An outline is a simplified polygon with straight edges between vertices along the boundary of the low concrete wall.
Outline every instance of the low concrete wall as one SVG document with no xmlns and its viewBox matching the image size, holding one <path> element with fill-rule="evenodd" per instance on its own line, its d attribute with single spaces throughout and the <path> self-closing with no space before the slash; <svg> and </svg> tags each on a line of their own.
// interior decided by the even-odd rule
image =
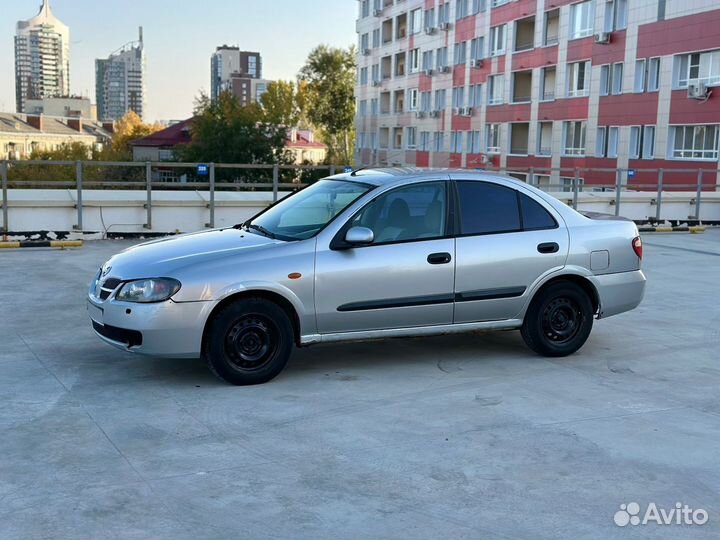
<svg viewBox="0 0 720 540">
<path fill-rule="evenodd" d="M 154 191 L 152 203 L 152 228 L 146 229 L 146 193 L 142 191 L 118 190 L 83 190 L 83 233 L 74 231 L 67 238 L 100 238 L 109 233 L 136 234 L 186 232 L 200 230 L 206 227 L 209 221 L 209 192 L 193 191 Z M 8 191 L 8 230 L 21 236 L 28 231 L 48 231 L 52 233 L 72 231 L 77 223 L 76 190 L 32 190 L 14 189 Z M 216 192 L 215 197 L 215 227 L 230 226 L 248 219 L 272 203 L 272 192 Z M 622 192 L 620 214 L 634 220 L 644 220 L 655 217 L 657 207 L 654 202 L 658 194 L 645 192 Z M 661 216 L 664 220 L 684 221 L 695 214 L 695 192 L 665 192 L 662 199 Z M 578 197 L 578 209 L 615 214 L 615 192 L 581 192 Z M 703 192 L 701 203 L 701 219 L 707 221 L 720 221 L 720 192 Z M 572 193 L 551 193 L 565 203 L 572 204 Z"/>
</svg>

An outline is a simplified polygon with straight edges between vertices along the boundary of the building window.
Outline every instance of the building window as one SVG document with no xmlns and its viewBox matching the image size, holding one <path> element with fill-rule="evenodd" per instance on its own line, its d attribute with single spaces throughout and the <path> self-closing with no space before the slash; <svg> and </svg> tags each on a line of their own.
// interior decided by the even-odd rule
<svg viewBox="0 0 720 540">
<path fill-rule="evenodd" d="M 450 134 L 450 153 L 463 153 L 463 133 L 458 131 L 452 131 Z"/>
<path fill-rule="evenodd" d="M 446 107 L 446 89 L 435 90 L 435 110 L 439 111 L 443 111 Z"/>
<path fill-rule="evenodd" d="M 504 75 L 493 75 L 488 78 L 488 105 L 493 105 L 502 104 L 504 100 Z"/>
<path fill-rule="evenodd" d="M 707 160 L 718 160 L 718 134 L 719 130 L 717 125 L 696 125 L 692 126 L 672 126 L 670 129 L 670 157 L 674 159 Z"/>
<path fill-rule="evenodd" d="M 410 64 L 409 69 L 410 73 L 414 73 L 419 72 L 420 68 L 420 49 L 414 49 L 410 51 Z"/>
<path fill-rule="evenodd" d="M 424 112 L 430 112 L 431 108 L 431 101 L 432 95 L 430 91 L 426 91 L 421 93 L 420 100 L 420 110 Z"/>
<path fill-rule="evenodd" d="M 585 156 L 585 131 L 586 125 L 584 121 L 567 121 L 563 123 L 563 155 L 568 156 Z"/>
<path fill-rule="evenodd" d="M 361 100 L 358 107 L 359 115 L 360 117 L 364 117 L 367 116 L 367 100 Z"/>
<path fill-rule="evenodd" d="M 608 130 L 607 139 L 606 154 L 608 158 L 618 158 L 619 136 L 619 127 L 614 127 L 612 126 L 607 128 Z"/>
<path fill-rule="evenodd" d="M 605 20 L 604 29 L 606 32 L 610 32 L 627 28 L 628 8 L 628 0 L 607 0 L 605 6 Z"/>
<path fill-rule="evenodd" d="M 365 33 L 361 35 L 360 43 L 360 47 L 361 53 L 365 51 L 365 50 L 369 50 L 369 39 L 370 37 L 368 33 Z"/>
<path fill-rule="evenodd" d="M 611 93 L 614 95 L 618 95 L 622 94 L 623 88 L 623 62 L 612 64 L 612 72 Z"/>
<path fill-rule="evenodd" d="M 594 22 L 593 4 L 592 0 L 570 5 L 570 39 L 582 38 L 593 34 Z"/>
<path fill-rule="evenodd" d="M 459 109 L 465 106 L 464 99 L 464 87 L 454 87 L 452 90 L 452 107 L 455 109 Z"/>
<path fill-rule="evenodd" d="M 630 159 L 637 159 L 640 157 L 641 147 L 641 126 L 631 126 L 630 129 L 629 154 L 628 154 Z"/>
<path fill-rule="evenodd" d="M 442 71 L 444 67 L 448 65 L 448 47 L 437 48 L 436 57 L 436 66 L 438 71 Z"/>
<path fill-rule="evenodd" d="M 552 151 L 552 136 L 553 122 L 538 122 L 538 131 L 536 155 L 539 156 L 550 156 Z"/>
<path fill-rule="evenodd" d="M 646 59 L 641 59 L 636 61 L 635 68 L 634 89 L 633 89 L 635 93 L 640 93 L 645 91 L 646 77 Z"/>
<path fill-rule="evenodd" d="M 454 65 L 464 64 L 467 59 L 467 42 L 463 41 L 464 42 L 459 42 L 455 44 L 454 51 Z"/>
<path fill-rule="evenodd" d="M 501 55 L 505 53 L 505 43 L 506 39 L 505 32 L 506 25 L 502 25 L 491 28 L 490 35 L 490 52 L 491 56 L 497 56 Z"/>
<path fill-rule="evenodd" d="M 720 49 L 712 51 L 675 56 L 674 79 L 676 88 L 685 88 L 691 84 L 703 83 L 708 86 L 720 85 Z"/>
<path fill-rule="evenodd" d="M 486 124 L 486 153 L 491 154 L 500 154 L 500 132 L 501 124 Z"/>
<path fill-rule="evenodd" d="M 586 96 L 589 94 L 590 80 L 589 82 L 591 66 L 590 61 L 586 61 L 582 62 L 578 62 L 567 64 L 567 97 L 575 97 Z"/>
<path fill-rule="evenodd" d="M 655 126 L 645 126 L 643 134 L 642 151 L 642 159 L 654 159 L 655 147 Z"/>
<path fill-rule="evenodd" d="M 478 60 L 484 58 L 484 37 L 476 37 L 471 42 L 471 52 L 470 52 L 472 60 Z"/>
<path fill-rule="evenodd" d="M 482 92 L 481 83 L 476 85 L 472 85 L 469 87 L 468 106 L 478 108 L 482 106 Z"/>
<path fill-rule="evenodd" d="M 515 155 L 528 155 L 529 129 L 529 123 L 510 123 L 510 154 Z"/>
<path fill-rule="evenodd" d="M 436 131 L 438 132 L 434 132 L 433 139 L 434 152 L 444 152 L 445 147 L 444 142 L 444 132 Z"/>
<path fill-rule="evenodd" d="M 540 91 L 540 99 L 543 101 L 550 101 L 555 99 L 556 73 L 556 68 L 554 66 L 542 68 L 540 82 L 541 86 Z"/>
<path fill-rule="evenodd" d="M 422 65 L 422 69 L 425 71 L 432 70 L 433 68 L 433 51 L 424 51 L 423 54 Z"/>
<path fill-rule="evenodd" d="M 359 80 L 359 84 L 362 85 L 367 85 L 368 81 L 368 71 L 366 67 L 362 67 L 364 68 L 360 68 Z"/>
<path fill-rule="evenodd" d="M 607 127 L 597 127 L 596 144 L 595 157 L 605 157 L 606 153 L 606 147 L 607 139 L 606 141 L 607 131 Z"/>
<path fill-rule="evenodd" d="M 546 12 L 544 17 L 543 46 L 549 46 L 557 44 L 559 40 L 559 9 L 554 9 L 556 10 Z"/>
<path fill-rule="evenodd" d="M 438 23 L 441 24 L 450 22 L 450 18 L 449 14 L 450 10 L 450 3 L 446 2 L 438 6 Z"/>
<path fill-rule="evenodd" d="M 659 89 L 660 58 L 658 57 L 648 59 L 648 74 L 647 91 L 658 91 Z"/>
<path fill-rule="evenodd" d="M 481 153 L 482 149 L 481 142 L 481 131 L 468 131 L 467 150 L 468 153 L 477 154 Z"/>
<path fill-rule="evenodd" d="M 373 30 L 372 37 L 372 47 L 377 49 L 380 45 L 380 29 L 378 28 Z"/>
<path fill-rule="evenodd" d="M 370 114 L 373 116 L 377 116 L 379 112 L 379 103 L 378 98 L 372 98 L 370 102 Z"/>
<path fill-rule="evenodd" d="M 510 0 L 491 0 L 491 7 L 494 8 L 499 7 L 508 3 L 509 3 Z"/>
<path fill-rule="evenodd" d="M 380 65 L 378 64 L 373 64 L 371 70 L 372 68 L 372 80 L 374 83 L 378 83 L 381 81 L 380 70 Z"/>
<path fill-rule="evenodd" d="M 526 71 L 519 71 L 513 72 L 511 81 L 512 83 L 511 95 L 513 103 L 522 103 L 531 101 L 532 87 L 532 70 L 528 70 Z"/>
<path fill-rule="evenodd" d="M 370 3 L 369 0 L 362 0 L 361 3 L 361 17 L 364 18 L 369 16 L 370 7 Z"/>
<path fill-rule="evenodd" d="M 416 127 L 406 127 L 406 141 L 407 149 L 416 149 Z"/>
<path fill-rule="evenodd" d="M 429 151 L 430 149 L 430 132 L 424 131 L 420 133 L 420 141 L 419 150 L 422 151 Z"/>
<path fill-rule="evenodd" d="M 486 11 L 486 1 L 488 0 L 472 0 L 472 13 L 475 14 Z"/>
<path fill-rule="evenodd" d="M 417 88 L 409 89 L 409 111 L 417 111 L 419 103 L 419 91 Z"/>
<path fill-rule="evenodd" d="M 456 20 L 461 19 L 469 15 L 469 3 L 468 5 L 469 0 L 456 0 Z"/>
<path fill-rule="evenodd" d="M 515 21 L 514 44 L 514 51 L 521 51 L 533 49 L 535 45 L 535 16 Z"/>
<path fill-rule="evenodd" d="M 410 30 L 411 34 L 416 34 L 420 33 L 423 29 L 422 22 L 422 17 L 423 13 L 421 8 L 418 8 L 411 11 L 410 16 Z"/>
<path fill-rule="evenodd" d="M 435 10 L 436 9 L 432 8 L 424 11 L 424 26 L 427 32 L 431 30 L 429 29 L 435 28 Z"/>
</svg>

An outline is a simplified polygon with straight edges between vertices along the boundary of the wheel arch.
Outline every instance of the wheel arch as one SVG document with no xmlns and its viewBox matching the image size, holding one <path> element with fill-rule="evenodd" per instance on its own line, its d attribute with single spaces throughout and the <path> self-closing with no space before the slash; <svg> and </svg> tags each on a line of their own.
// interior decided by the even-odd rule
<svg viewBox="0 0 720 540">
<path fill-rule="evenodd" d="M 299 315 L 293 303 L 281 294 L 273 291 L 262 289 L 247 289 L 228 295 L 218 302 L 206 319 L 203 330 L 201 346 L 205 354 L 208 333 L 210 325 L 215 316 L 219 313 L 227 306 L 237 301 L 252 298 L 259 298 L 274 303 L 286 312 L 293 328 L 294 339 L 297 346 L 300 346 L 300 332 L 301 328 Z"/>
<path fill-rule="evenodd" d="M 591 302 L 593 309 L 593 314 L 597 314 L 600 309 L 600 297 L 597 289 L 590 279 L 583 275 L 572 273 L 565 273 L 567 274 L 554 275 L 535 289 L 530 299 L 526 305 L 523 314 L 523 318 L 534 300 L 548 287 L 557 283 L 564 282 L 568 282 L 573 283 L 580 287 L 588 296 Z"/>
</svg>

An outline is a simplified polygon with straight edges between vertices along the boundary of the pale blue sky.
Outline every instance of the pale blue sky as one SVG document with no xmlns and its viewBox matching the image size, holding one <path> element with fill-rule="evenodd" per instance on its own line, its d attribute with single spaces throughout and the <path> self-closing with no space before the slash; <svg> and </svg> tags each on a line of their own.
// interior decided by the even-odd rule
<svg viewBox="0 0 720 540">
<path fill-rule="evenodd" d="M 201 89 L 209 90 L 210 56 L 218 44 L 238 45 L 243 49 L 260 51 L 263 57 L 263 75 L 267 78 L 293 79 L 310 51 L 316 44 L 325 43 L 336 46 L 348 46 L 356 42 L 355 25 L 357 0 L 51 0 L 51 6 L 56 16 L 71 28 L 71 92 L 78 94 L 88 94 L 94 102 L 94 59 L 107 55 L 127 42 L 137 39 L 137 26 L 144 26 L 148 73 L 148 120 L 182 119 L 190 115 L 194 98 Z M 42 0 L 0 0 L 0 111 L 11 112 L 15 110 L 14 77 L 14 48 L 15 22 L 35 16 Z"/>
</svg>

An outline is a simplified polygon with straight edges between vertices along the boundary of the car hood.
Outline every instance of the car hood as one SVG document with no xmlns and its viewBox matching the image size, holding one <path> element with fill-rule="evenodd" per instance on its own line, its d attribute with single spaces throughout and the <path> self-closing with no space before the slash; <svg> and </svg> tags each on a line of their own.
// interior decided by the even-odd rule
<svg viewBox="0 0 720 540">
<path fill-rule="evenodd" d="M 103 275 L 116 277 L 122 279 L 132 279 L 150 277 L 171 277 L 174 272 L 187 266 L 269 248 L 281 242 L 261 235 L 233 228 L 206 231 L 166 238 L 137 245 L 127 249 L 112 257 L 103 267 Z"/>
</svg>

